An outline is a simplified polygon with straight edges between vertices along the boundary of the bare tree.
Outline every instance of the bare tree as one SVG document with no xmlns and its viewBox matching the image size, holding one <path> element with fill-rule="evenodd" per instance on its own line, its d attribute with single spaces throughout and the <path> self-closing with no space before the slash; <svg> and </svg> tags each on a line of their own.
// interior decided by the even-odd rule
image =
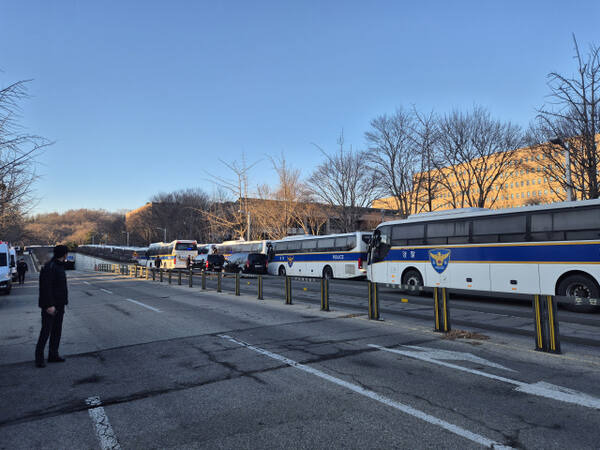
<svg viewBox="0 0 600 450">
<path fill-rule="evenodd" d="M 568 76 L 553 72 L 548 75 L 549 99 L 547 103 L 537 110 L 537 117 L 530 129 L 529 142 L 537 152 L 543 156 L 539 163 L 543 169 L 544 175 L 550 179 L 549 187 L 561 200 L 565 199 L 567 190 L 572 189 L 574 199 L 588 199 L 599 198 L 600 188 L 598 177 L 598 168 L 600 161 L 597 135 L 600 131 L 600 47 L 592 44 L 585 57 L 581 54 L 577 41 L 573 34 L 574 49 L 577 71 L 575 75 Z M 566 176 L 568 158 L 570 161 L 571 183 Z"/>
<path fill-rule="evenodd" d="M 214 232 L 213 239 L 219 239 L 225 236 L 235 239 L 247 239 L 250 231 L 250 225 L 251 215 L 248 203 L 249 193 L 248 173 L 259 161 L 247 165 L 245 155 L 242 155 L 241 161 L 234 161 L 230 163 L 220 160 L 219 161 L 232 171 L 236 177 L 233 180 L 211 175 L 210 179 L 219 189 L 219 193 L 223 201 L 227 197 L 231 201 L 214 202 L 214 206 L 211 210 L 202 212 L 209 222 L 211 227 Z"/>
<path fill-rule="evenodd" d="M 415 195 L 413 199 L 415 201 L 414 210 L 415 213 L 434 210 L 434 199 L 440 188 L 441 178 L 436 168 L 439 159 L 438 148 L 437 144 L 439 140 L 438 117 L 432 112 L 425 115 L 413 108 L 413 123 L 411 137 L 411 143 L 415 153 L 419 156 L 419 169 L 414 179 L 414 187 Z"/>
<path fill-rule="evenodd" d="M 481 107 L 475 107 L 472 112 L 464 113 L 455 111 L 443 117 L 439 123 L 439 137 L 438 142 L 439 156 L 437 172 L 440 185 L 445 188 L 442 195 L 446 195 L 447 201 L 453 208 L 470 207 L 493 207 L 505 188 L 509 177 L 516 171 L 518 166 L 517 151 L 523 144 L 523 138 L 521 130 L 518 126 L 493 119 L 487 110 Z"/>
<path fill-rule="evenodd" d="M 278 177 L 278 184 L 274 189 L 267 185 L 257 186 L 257 199 L 249 199 L 248 204 L 252 219 L 252 234 L 255 238 L 280 239 L 288 235 L 302 231 L 306 234 L 319 234 L 322 230 L 329 217 L 329 208 L 325 205 L 314 202 L 306 186 L 301 180 L 300 171 L 289 166 L 283 154 L 277 158 L 270 157 L 272 166 Z"/>
<path fill-rule="evenodd" d="M 379 116 L 371 121 L 371 129 L 365 133 L 366 140 L 369 146 L 368 161 L 377 178 L 379 185 L 385 193 L 392 196 L 396 202 L 396 207 L 401 217 L 405 217 L 414 212 L 416 208 L 417 191 L 415 191 L 414 180 L 419 170 L 419 155 L 412 151 L 413 138 L 412 133 L 414 123 L 411 115 L 402 110 L 398 110 L 392 116 L 384 115 Z"/>
<path fill-rule="evenodd" d="M 368 166 L 366 152 L 347 150 L 344 147 L 343 131 L 337 141 L 339 147 L 336 153 L 330 155 L 320 147 L 316 146 L 325 158 L 324 162 L 317 167 L 308 180 L 308 188 L 312 195 L 331 207 L 331 211 L 337 213 L 340 229 L 345 232 L 356 230 L 361 213 L 361 208 L 368 207 L 378 194 L 378 187 L 377 176 Z"/>
<path fill-rule="evenodd" d="M 43 148 L 51 144 L 47 139 L 24 132 L 17 122 L 20 110 L 19 106 L 20 102 L 28 97 L 26 87 L 29 80 L 22 80 L 0 89 L 0 232 L 4 235 L 8 230 L 21 220 L 22 216 L 30 211 L 34 204 L 32 193 L 32 184 L 36 178 L 35 165 L 35 158 Z"/>
<path fill-rule="evenodd" d="M 437 116 L 432 112 L 426 115 L 418 112 L 414 106 L 410 113 L 399 108 L 392 116 L 382 115 L 371 121 L 371 128 L 365 135 L 370 150 L 369 159 L 371 166 L 376 173 L 384 192 L 394 198 L 399 215 L 404 218 L 410 214 L 434 210 L 433 201 L 438 190 L 440 179 L 436 169 L 438 157 L 436 144 L 439 136 Z"/>
<path fill-rule="evenodd" d="M 211 203 L 209 196 L 200 189 L 183 189 L 167 193 L 160 193 L 153 196 L 150 200 L 161 205 L 157 212 L 156 218 L 158 221 L 154 228 L 159 233 L 156 227 L 169 227 L 169 235 L 182 239 L 195 239 L 201 242 L 205 242 L 208 238 L 208 221 L 202 211 L 210 211 Z"/>
</svg>

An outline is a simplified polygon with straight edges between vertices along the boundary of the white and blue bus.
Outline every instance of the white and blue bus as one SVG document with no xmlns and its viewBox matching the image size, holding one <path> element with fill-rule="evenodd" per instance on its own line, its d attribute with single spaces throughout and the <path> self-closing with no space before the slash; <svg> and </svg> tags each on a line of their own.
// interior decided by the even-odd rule
<svg viewBox="0 0 600 450">
<path fill-rule="evenodd" d="M 460 209 L 415 215 L 403 220 L 384 222 L 375 229 L 369 253 L 367 276 L 371 281 L 392 285 L 410 285 L 508 293 L 556 295 L 596 298 L 600 297 L 600 199 L 497 210 L 477 208 Z"/>
<path fill-rule="evenodd" d="M 355 232 L 349 233 L 315 236 L 305 236 L 291 237 L 271 242 L 271 248 L 268 252 L 269 258 L 268 273 L 283 276 L 287 275 L 298 276 L 348 279 L 366 276 L 366 265 L 367 251 L 371 236 L 371 232 Z"/>
<path fill-rule="evenodd" d="M 164 269 L 170 269 L 181 268 L 185 269 L 191 267 L 198 253 L 197 242 L 194 240 L 176 240 L 169 243 L 152 243 L 144 254 L 138 256 L 138 260 L 139 264 L 151 267 L 157 267 L 157 260 L 160 259 L 160 267 Z"/>
</svg>

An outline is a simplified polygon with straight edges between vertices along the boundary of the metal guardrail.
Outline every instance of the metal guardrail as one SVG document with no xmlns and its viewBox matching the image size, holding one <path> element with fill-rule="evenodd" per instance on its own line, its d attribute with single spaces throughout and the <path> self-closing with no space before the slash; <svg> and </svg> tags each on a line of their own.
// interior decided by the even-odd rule
<svg viewBox="0 0 600 450">
<path fill-rule="evenodd" d="M 548 295 L 544 296 L 534 295 L 532 299 L 532 308 L 534 321 L 535 349 L 539 351 L 554 353 L 561 353 L 557 304 L 561 303 L 574 305 L 593 306 L 600 305 L 600 299 L 591 299 Z M 164 274 L 167 273 L 167 280 L 170 285 L 173 281 L 173 273 L 177 273 L 177 284 L 182 286 L 182 277 L 187 277 L 190 289 L 194 286 L 194 276 L 201 276 L 201 290 L 207 290 L 207 279 L 217 279 L 216 292 L 222 292 L 222 278 L 234 278 L 234 295 L 239 296 L 241 275 L 237 273 L 231 274 L 220 272 L 194 272 L 193 270 L 152 268 L 130 264 L 99 264 L 94 268 L 98 271 L 107 272 L 143 279 L 164 282 Z M 394 285 L 367 281 L 368 294 L 368 317 L 372 320 L 380 320 L 379 303 L 379 287 L 385 287 L 394 288 L 416 293 L 432 292 L 434 301 L 434 331 L 446 333 L 451 331 L 450 306 L 450 292 L 447 288 L 439 287 L 430 288 L 421 286 L 405 285 Z M 329 279 L 293 276 L 286 276 L 284 286 L 284 304 L 293 304 L 293 281 L 316 282 L 320 283 L 321 310 L 329 311 Z M 244 278 L 257 279 L 257 299 L 263 300 L 263 275 L 245 275 Z"/>
</svg>

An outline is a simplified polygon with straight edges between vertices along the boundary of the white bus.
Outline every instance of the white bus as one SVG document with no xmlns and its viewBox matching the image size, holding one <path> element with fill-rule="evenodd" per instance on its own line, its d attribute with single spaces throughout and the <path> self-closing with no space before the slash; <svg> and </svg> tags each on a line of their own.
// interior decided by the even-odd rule
<svg viewBox="0 0 600 450">
<path fill-rule="evenodd" d="M 394 285 L 418 285 L 506 293 L 561 295 L 594 298 L 600 297 L 600 199 L 497 210 L 471 208 L 421 214 L 402 220 L 381 223 L 375 230 L 369 253 L 367 276 L 371 281 Z"/>
<path fill-rule="evenodd" d="M 0 291 L 6 294 L 10 294 L 12 286 L 12 273 L 10 265 L 10 245 L 6 242 L 0 241 Z"/>
<path fill-rule="evenodd" d="M 182 268 L 184 269 L 188 268 L 188 256 L 190 263 L 190 268 L 198 254 L 197 244 L 195 240 L 176 240 L 169 243 L 153 243 L 149 246 L 147 251 L 142 255 L 138 255 L 138 262 L 142 265 L 149 267 L 157 267 L 157 259 L 161 259 L 160 267 L 166 269 Z"/>
<path fill-rule="evenodd" d="M 367 251 L 371 236 L 371 232 L 354 232 L 319 236 L 307 236 L 291 237 L 271 242 L 268 270 L 270 274 L 283 276 L 287 275 L 298 276 L 333 278 L 351 278 L 364 277 L 366 273 L 366 263 Z"/>
<path fill-rule="evenodd" d="M 220 244 L 216 244 L 217 249 L 217 253 L 224 255 L 226 259 L 232 254 L 241 252 L 248 253 L 260 253 L 267 254 L 269 245 L 272 242 L 268 240 L 257 240 L 253 241 L 237 240 L 233 240 L 231 241 L 225 241 Z"/>
</svg>

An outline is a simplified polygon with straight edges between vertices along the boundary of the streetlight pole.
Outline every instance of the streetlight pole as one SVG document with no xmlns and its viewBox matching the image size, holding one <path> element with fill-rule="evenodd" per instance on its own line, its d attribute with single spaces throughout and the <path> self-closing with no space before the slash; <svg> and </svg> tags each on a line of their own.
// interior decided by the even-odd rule
<svg viewBox="0 0 600 450">
<path fill-rule="evenodd" d="M 573 199 L 572 183 L 571 174 L 571 165 L 570 150 L 568 142 L 564 142 L 561 138 L 556 138 L 551 140 L 550 139 L 550 143 L 561 146 L 564 150 L 565 166 L 566 194 L 566 201 L 572 201 Z"/>
</svg>

